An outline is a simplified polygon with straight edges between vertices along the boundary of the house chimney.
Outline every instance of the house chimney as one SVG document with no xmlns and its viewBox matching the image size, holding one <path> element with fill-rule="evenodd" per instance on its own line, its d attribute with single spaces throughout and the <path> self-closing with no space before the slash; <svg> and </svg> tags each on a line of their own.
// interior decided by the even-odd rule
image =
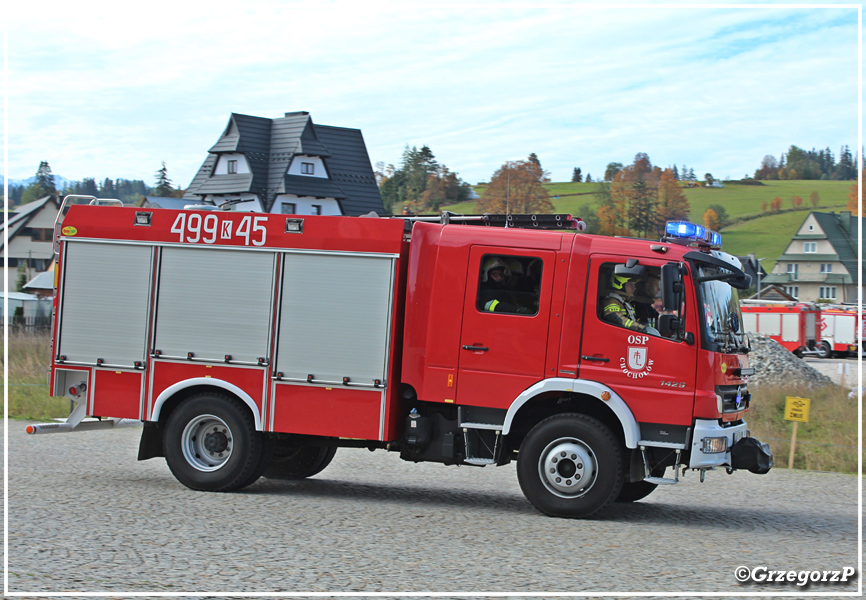
<svg viewBox="0 0 866 600">
<path fill-rule="evenodd" d="M 850 230 L 851 220 L 851 211 L 842 211 L 839 216 L 841 228 L 848 234 L 851 234 Z"/>
</svg>

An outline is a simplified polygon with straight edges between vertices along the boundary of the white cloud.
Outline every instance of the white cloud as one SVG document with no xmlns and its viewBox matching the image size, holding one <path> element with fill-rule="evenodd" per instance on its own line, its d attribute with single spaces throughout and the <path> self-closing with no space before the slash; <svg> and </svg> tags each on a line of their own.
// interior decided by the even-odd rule
<svg viewBox="0 0 866 600">
<path fill-rule="evenodd" d="M 75 180 L 86 176 L 140 178 L 148 181 L 164 159 L 176 184 L 188 184 L 233 111 L 274 118 L 287 111 L 308 110 L 316 123 L 361 128 L 372 160 L 398 164 L 404 145 L 429 145 L 438 158 L 470 182 L 486 179 L 504 162 L 536 152 L 555 180 L 567 180 L 575 166 L 599 176 L 609 161 L 629 162 L 636 152 L 647 152 L 656 165 L 687 164 L 698 170 L 737 177 L 756 169 L 763 154 L 779 154 L 792 144 L 808 148 L 857 144 L 857 11 L 849 9 L 739 7 L 612 7 L 581 5 L 550 7 L 431 7 L 333 2 L 315 5 L 254 1 L 241 4 L 149 3 L 118 11 L 115 4 L 48 2 L 38 20 L 18 7 L 9 11 L 9 177 L 31 176 L 41 160 L 49 160 L 54 172 Z"/>
</svg>

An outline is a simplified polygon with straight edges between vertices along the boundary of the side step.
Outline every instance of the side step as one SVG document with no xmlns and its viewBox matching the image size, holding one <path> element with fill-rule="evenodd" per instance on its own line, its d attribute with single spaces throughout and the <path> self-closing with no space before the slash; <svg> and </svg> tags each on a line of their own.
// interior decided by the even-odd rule
<svg viewBox="0 0 866 600">
<path fill-rule="evenodd" d="M 64 433 L 83 431 L 88 431 L 106 429 L 115 429 L 119 428 L 141 426 L 142 422 L 134 419 L 105 419 L 101 420 L 89 418 L 83 420 L 76 424 L 65 422 L 41 423 L 26 426 L 26 433 L 31 434 Z"/>
</svg>

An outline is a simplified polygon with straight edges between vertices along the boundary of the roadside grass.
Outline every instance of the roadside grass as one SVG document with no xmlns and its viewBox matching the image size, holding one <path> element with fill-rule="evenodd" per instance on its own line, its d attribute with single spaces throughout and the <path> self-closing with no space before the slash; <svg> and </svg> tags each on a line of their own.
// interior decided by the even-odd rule
<svg viewBox="0 0 866 600">
<path fill-rule="evenodd" d="M 833 385 L 813 390 L 780 386 L 755 386 L 751 389 L 753 401 L 745 417 L 753 436 L 769 444 L 774 454 L 775 468 L 787 468 L 794 421 L 784 420 L 786 396 L 804 397 L 811 399 L 808 423 L 799 423 L 793 465 L 794 469 L 856 473 L 858 461 L 858 398 L 848 399 L 848 389 Z"/>
<path fill-rule="evenodd" d="M 50 335 L 10 334 L 9 339 L 9 391 L 7 401 L 9 418 L 36 420 L 47 420 L 66 417 L 70 414 L 70 401 L 66 398 L 50 396 L 47 382 L 48 366 L 50 362 Z M 3 355 L 0 348 L 0 367 L 5 362 L 7 357 Z"/>
<path fill-rule="evenodd" d="M 746 418 L 754 436 L 769 443 L 774 453 L 775 468 L 787 468 L 793 422 L 784 421 L 785 396 L 809 397 L 811 401 L 809 423 L 799 423 L 794 465 L 798 469 L 852 473 L 857 472 L 857 399 L 847 398 L 847 389 L 837 386 L 830 386 L 807 392 L 801 389 L 772 386 L 757 386 L 752 389 L 753 401 Z M 15 334 L 9 337 L 9 384 L 8 413 L 10 418 L 41 421 L 69 416 L 70 404 L 66 398 L 50 397 L 46 381 L 47 370 L 50 359 L 50 336 Z"/>
</svg>

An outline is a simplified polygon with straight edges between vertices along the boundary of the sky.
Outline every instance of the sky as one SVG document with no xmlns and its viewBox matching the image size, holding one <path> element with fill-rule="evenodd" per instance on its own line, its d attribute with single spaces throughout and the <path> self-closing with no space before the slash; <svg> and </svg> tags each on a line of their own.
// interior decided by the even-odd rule
<svg viewBox="0 0 866 600">
<path fill-rule="evenodd" d="M 2 174 L 13 180 L 33 176 L 42 160 L 48 161 L 54 173 L 75 181 L 85 177 L 140 179 L 152 185 L 163 160 L 175 185 L 187 187 L 234 112 L 276 119 L 291 111 L 308 111 L 316 124 L 361 129 L 372 162 L 398 165 L 405 147 L 428 145 L 438 160 L 470 184 L 485 181 L 505 162 L 536 154 L 553 181 L 569 181 L 576 166 L 597 180 L 610 162 L 631 163 L 638 152 L 647 153 L 653 165 L 691 167 L 700 179 L 708 172 L 723 180 L 753 174 L 766 154 L 778 157 L 793 144 L 805 149 L 829 147 L 837 158 L 842 146 L 858 147 L 858 5 L 542 4 L 449 4 L 353 2 L 173 2 L 153 0 L 146 3 L 68 2 L 46 1 L 37 5 L 17 2 L 5 9 L 7 156 Z"/>
</svg>

